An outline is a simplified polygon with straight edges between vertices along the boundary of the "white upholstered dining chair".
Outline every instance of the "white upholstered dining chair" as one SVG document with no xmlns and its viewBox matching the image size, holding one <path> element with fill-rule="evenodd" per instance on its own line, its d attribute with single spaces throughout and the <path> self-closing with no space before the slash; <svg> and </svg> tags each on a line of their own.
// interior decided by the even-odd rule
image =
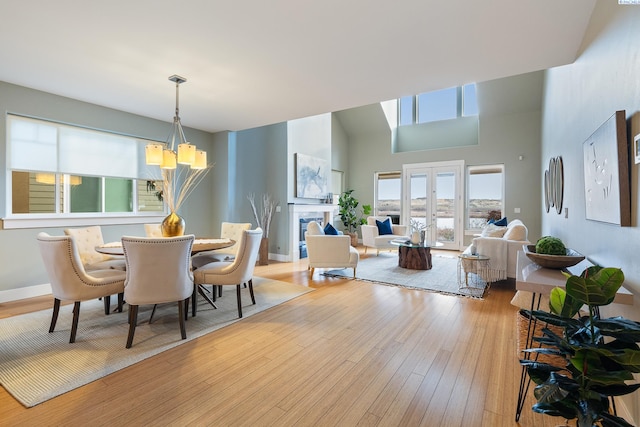
<svg viewBox="0 0 640 427">
<path fill-rule="evenodd" d="M 147 223 L 149 224 L 144 224 L 145 234 L 148 237 L 163 237 L 161 228 L 161 224 L 155 224 Z"/>
<path fill-rule="evenodd" d="M 124 284 L 126 273 L 120 270 L 110 269 L 85 271 L 75 244 L 75 239 L 70 236 L 51 236 L 41 231 L 37 237 L 39 249 L 50 281 L 54 302 L 53 312 L 49 332 L 53 332 L 57 322 L 61 300 L 74 301 L 73 316 L 70 338 L 70 343 L 75 342 L 79 317 L 81 301 L 103 298 L 105 307 L 105 314 L 109 314 L 110 302 L 110 295 L 118 294 L 118 310 L 122 311 Z"/>
<path fill-rule="evenodd" d="M 100 253 L 95 250 L 96 247 L 104 244 L 104 241 L 100 225 L 81 228 L 68 228 L 64 229 L 64 235 L 73 236 L 83 265 L 86 271 L 105 269 L 111 269 L 126 270 L 125 262 L 123 257 L 113 256 Z"/>
<path fill-rule="evenodd" d="M 199 253 L 192 258 L 192 265 L 194 269 L 196 269 L 211 262 L 220 261 L 232 261 L 237 254 L 239 246 L 239 242 L 244 231 L 251 229 L 252 223 L 242 223 L 222 222 L 221 229 L 220 238 L 232 240 L 236 242 L 231 246 L 221 249 Z"/>
<path fill-rule="evenodd" d="M 154 305 L 164 303 L 177 302 L 180 328 L 182 339 L 186 339 L 186 330 L 185 326 L 186 308 L 194 289 L 193 275 L 191 271 L 191 251 L 194 239 L 193 235 L 175 237 L 161 238 L 134 237 L 126 236 L 121 238 L 127 266 L 124 287 L 124 297 L 129 306 L 129 332 L 125 348 L 131 348 L 137 323 L 139 305 Z"/>
<path fill-rule="evenodd" d="M 255 299 L 252 279 L 255 266 L 257 260 L 258 252 L 263 233 L 261 227 L 254 230 L 244 230 L 241 235 L 239 241 L 239 245 L 237 254 L 233 262 L 211 262 L 200 267 L 194 271 L 194 278 L 196 286 L 209 285 L 213 285 L 214 294 L 216 286 L 232 285 L 236 286 L 238 312 L 239 317 L 242 318 L 241 285 L 247 282 L 252 302 L 255 305 Z"/>
</svg>

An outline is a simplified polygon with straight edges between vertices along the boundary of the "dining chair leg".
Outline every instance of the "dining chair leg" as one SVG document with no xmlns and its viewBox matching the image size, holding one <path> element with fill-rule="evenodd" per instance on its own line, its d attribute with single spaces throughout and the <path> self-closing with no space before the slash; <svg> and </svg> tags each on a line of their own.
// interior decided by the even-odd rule
<svg viewBox="0 0 640 427">
<path fill-rule="evenodd" d="M 189 298 L 188 298 L 184 300 L 184 316 L 185 320 L 188 320 Z"/>
<path fill-rule="evenodd" d="M 222 297 L 222 286 L 217 286 L 218 290 L 218 296 L 221 297 Z"/>
<path fill-rule="evenodd" d="M 110 313 L 110 296 L 107 296 L 103 297 L 105 315 L 109 315 Z"/>
<path fill-rule="evenodd" d="M 137 323 L 138 305 L 130 305 L 129 312 L 129 330 L 128 337 L 126 345 L 126 348 L 131 348 Z"/>
<path fill-rule="evenodd" d="M 122 293 L 118 293 L 118 306 L 117 310 L 121 313 L 123 311 L 124 299 L 124 294 Z"/>
<path fill-rule="evenodd" d="M 78 323 L 79 319 L 80 305 L 80 301 L 78 301 L 74 302 L 73 316 L 71 333 L 70 338 L 70 343 L 74 343 L 75 341 L 77 330 Z"/>
<path fill-rule="evenodd" d="M 149 324 L 151 324 L 157 307 L 157 304 L 154 304 L 151 315 L 149 320 Z"/>
<path fill-rule="evenodd" d="M 49 330 L 50 333 L 54 331 L 58 316 L 59 312 L 60 304 L 60 300 L 56 298 L 54 298 L 54 304 L 51 322 Z"/>
<path fill-rule="evenodd" d="M 237 295 L 237 300 L 238 312 L 239 318 L 242 318 L 242 312 L 241 293 L 241 285 L 239 284 L 236 285 Z"/>
<path fill-rule="evenodd" d="M 249 279 L 248 284 L 249 289 L 252 302 L 252 304 L 256 304 L 253 287 L 252 279 Z"/>
<path fill-rule="evenodd" d="M 192 303 L 192 317 L 194 317 L 196 316 L 197 308 L 197 290 L 199 285 L 195 284 L 194 283 L 194 287 L 191 299 Z"/>
<path fill-rule="evenodd" d="M 187 338 L 186 334 L 185 319 L 185 313 L 183 308 L 184 304 L 188 304 L 188 299 L 187 299 L 183 301 L 178 301 L 179 317 L 180 328 L 182 340 Z"/>
</svg>

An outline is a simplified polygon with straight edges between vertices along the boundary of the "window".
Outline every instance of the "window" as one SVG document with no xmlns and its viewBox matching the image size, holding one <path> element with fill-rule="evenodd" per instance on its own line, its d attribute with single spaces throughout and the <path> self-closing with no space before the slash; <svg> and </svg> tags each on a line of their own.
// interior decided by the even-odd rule
<svg viewBox="0 0 640 427">
<path fill-rule="evenodd" d="M 467 197 L 466 201 L 467 221 L 467 229 L 472 230 L 476 230 L 481 228 L 486 224 L 489 219 L 499 219 L 504 216 L 505 209 L 504 204 L 504 165 L 488 165 L 486 166 L 469 166 L 467 170 Z"/>
<path fill-rule="evenodd" d="M 11 203 L 7 208 L 7 218 L 53 218 L 87 216 L 96 217 L 114 215 L 135 215 L 142 212 L 160 214 L 164 213 L 164 205 L 153 190 L 155 179 L 160 179 L 159 172 L 150 170 L 144 163 L 144 147 L 148 141 L 120 135 L 14 115 L 7 115 L 7 130 L 8 188 Z M 154 172 L 157 178 L 152 178 Z"/>
<path fill-rule="evenodd" d="M 398 122 L 400 126 L 408 125 L 453 119 L 464 116 L 478 115 L 476 88 L 475 82 L 463 86 L 451 88 L 419 94 L 415 96 L 409 96 L 398 99 Z"/>
<path fill-rule="evenodd" d="M 395 223 L 399 223 L 401 212 L 401 172 L 396 171 L 392 172 L 379 172 L 375 174 L 375 204 L 374 209 L 375 215 L 384 216 L 391 216 Z"/>
</svg>

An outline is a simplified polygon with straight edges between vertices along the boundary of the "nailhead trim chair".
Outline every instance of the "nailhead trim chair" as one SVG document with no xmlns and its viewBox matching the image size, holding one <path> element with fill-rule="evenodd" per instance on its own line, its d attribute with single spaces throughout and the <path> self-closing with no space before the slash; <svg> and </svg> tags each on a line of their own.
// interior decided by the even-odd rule
<svg viewBox="0 0 640 427">
<path fill-rule="evenodd" d="M 109 314 L 110 300 L 111 295 L 118 294 L 118 310 L 122 311 L 124 284 L 126 273 L 120 270 L 109 269 L 86 272 L 84 268 L 73 237 L 69 236 L 52 236 L 43 232 L 37 235 L 39 249 L 50 281 L 54 300 L 53 314 L 49 330 L 50 333 L 54 331 L 57 321 L 61 300 L 74 301 L 72 328 L 69 342 L 74 343 L 76 337 L 81 301 L 99 298 L 104 298 L 105 314 Z"/>
<path fill-rule="evenodd" d="M 129 331 L 126 348 L 130 348 L 133 342 L 137 321 L 139 305 L 168 303 L 177 302 L 178 306 L 180 327 L 182 339 L 186 339 L 186 330 L 185 326 L 186 308 L 194 289 L 193 275 L 190 262 L 192 246 L 195 238 L 193 234 L 179 237 L 163 238 L 154 238 L 123 236 L 122 241 L 127 268 L 124 286 L 124 297 L 129 306 Z"/>
</svg>

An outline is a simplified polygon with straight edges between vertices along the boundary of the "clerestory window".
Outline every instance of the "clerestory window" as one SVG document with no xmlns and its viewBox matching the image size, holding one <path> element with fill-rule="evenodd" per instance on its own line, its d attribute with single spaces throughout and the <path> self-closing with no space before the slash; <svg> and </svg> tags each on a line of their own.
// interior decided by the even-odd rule
<svg viewBox="0 0 640 427">
<path fill-rule="evenodd" d="M 454 119 L 458 117 L 478 115 L 476 87 L 475 83 L 471 83 L 463 86 L 456 87 L 404 97 L 398 99 L 398 121 L 400 126 L 432 122 L 436 121 Z"/>
</svg>

